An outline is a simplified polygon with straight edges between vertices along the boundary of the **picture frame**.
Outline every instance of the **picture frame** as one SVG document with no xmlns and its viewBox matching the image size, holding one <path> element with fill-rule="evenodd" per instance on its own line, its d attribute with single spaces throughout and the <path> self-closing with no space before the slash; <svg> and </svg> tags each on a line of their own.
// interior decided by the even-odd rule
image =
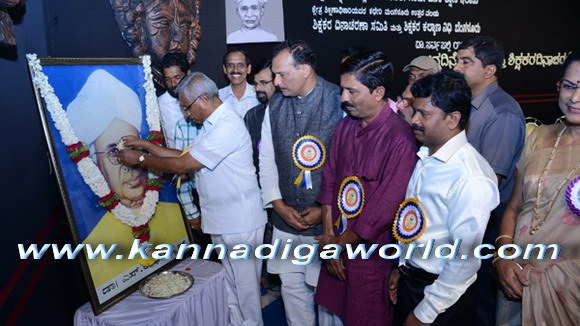
<svg viewBox="0 0 580 326">
<path fill-rule="evenodd" d="M 45 135 L 73 239 L 72 249 L 82 247 L 77 256 L 81 265 L 93 312 L 98 315 L 136 290 L 140 281 L 155 272 L 174 264 L 175 251 L 167 250 L 167 255 L 151 259 L 151 250 L 157 245 L 171 245 L 175 248 L 182 244 L 191 244 L 193 237 L 176 197 L 175 186 L 170 184 L 171 177 L 135 167 L 122 166 L 114 154 L 124 146 L 120 137 L 128 134 L 144 138 L 161 145 L 163 141 L 157 99 L 153 83 L 149 55 L 138 59 L 124 58 L 40 58 L 30 53 L 27 57 L 32 82 Z M 150 244 L 147 259 L 139 254 L 139 247 Z M 97 258 L 92 257 L 100 245 L 101 251 Z M 110 259 L 102 259 L 104 252 Z M 135 254 L 133 259 L 128 259 L 131 253 Z"/>
</svg>

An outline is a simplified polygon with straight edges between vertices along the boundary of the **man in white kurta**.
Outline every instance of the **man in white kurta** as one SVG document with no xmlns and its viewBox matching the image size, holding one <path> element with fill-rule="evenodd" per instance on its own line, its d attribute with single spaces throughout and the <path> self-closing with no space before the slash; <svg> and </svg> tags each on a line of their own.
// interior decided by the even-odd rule
<svg viewBox="0 0 580 326">
<path fill-rule="evenodd" d="M 259 282 L 262 262 L 253 257 L 253 249 L 262 243 L 267 216 L 263 206 L 253 163 L 251 143 L 249 134 L 242 119 L 218 98 L 216 84 L 202 73 L 194 72 L 185 78 L 178 88 L 179 99 L 185 115 L 202 125 L 201 131 L 194 140 L 193 147 L 188 154 L 182 155 L 180 151 L 160 147 L 146 141 L 124 138 L 126 146 L 147 150 L 151 155 L 146 155 L 134 150 L 124 150 L 118 155 L 121 163 L 130 165 L 139 164 L 149 169 L 180 174 L 194 172 L 203 216 L 201 223 L 202 231 L 211 235 L 214 244 L 225 244 L 230 252 L 236 245 L 243 244 L 251 246 L 250 259 L 230 259 L 228 252 L 222 260 L 227 277 L 228 302 L 231 325 L 262 325 Z"/>
</svg>

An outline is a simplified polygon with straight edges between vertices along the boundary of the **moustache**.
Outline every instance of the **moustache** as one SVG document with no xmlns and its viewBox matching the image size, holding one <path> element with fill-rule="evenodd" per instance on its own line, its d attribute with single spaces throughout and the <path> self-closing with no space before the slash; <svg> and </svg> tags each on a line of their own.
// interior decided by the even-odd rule
<svg viewBox="0 0 580 326">
<path fill-rule="evenodd" d="M 350 107 L 351 108 L 355 108 L 355 105 L 351 102 L 349 101 L 345 101 L 341 103 L 342 109 L 346 109 Z"/>
<path fill-rule="evenodd" d="M 411 127 L 412 130 L 415 130 L 424 132 L 425 128 L 424 130 L 424 127 L 422 127 L 416 124 L 412 124 Z"/>
</svg>

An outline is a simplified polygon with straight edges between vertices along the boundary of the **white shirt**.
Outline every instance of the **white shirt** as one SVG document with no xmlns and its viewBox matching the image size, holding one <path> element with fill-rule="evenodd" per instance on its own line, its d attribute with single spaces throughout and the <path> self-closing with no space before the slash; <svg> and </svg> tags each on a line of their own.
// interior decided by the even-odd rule
<svg viewBox="0 0 580 326">
<path fill-rule="evenodd" d="M 266 212 L 263 208 L 253 162 L 250 136 L 242 119 L 224 103 L 217 108 L 205 121 L 199 134 L 194 140 L 193 147 L 189 153 L 205 167 L 195 173 L 197 190 L 199 194 L 202 214 L 202 228 L 205 233 L 215 234 L 239 233 L 254 230 L 265 225 L 267 218 Z"/>
<path fill-rule="evenodd" d="M 473 257 L 473 249 L 481 243 L 491 212 L 499 203 L 499 194 L 496 175 L 488 163 L 468 142 L 464 130 L 444 144 L 437 152 L 429 157 L 427 147 L 422 147 L 417 155 L 421 158 L 417 163 L 406 192 L 406 198 L 418 198 L 424 208 L 426 217 L 426 228 L 421 237 L 411 243 L 418 245 L 425 244 L 431 239 L 435 240 L 430 259 L 422 260 L 423 248 L 416 249 L 411 259 L 405 260 L 401 255 L 400 264 L 409 264 L 439 275 L 435 282 L 424 289 L 425 297 L 414 310 L 415 316 L 424 323 L 432 323 L 438 315 L 454 304 L 475 280 L 481 261 Z M 463 239 L 456 259 L 437 259 L 434 252 L 439 244 L 453 244 L 456 239 Z M 406 254 L 409 244 L 400 243 Z M 459 259 L 463 253 L 471 257 L 465 260 Z M 442 254 L 448 254 L 449 249 Z"/>
<path fill-rule="evenodd" d="M 168 148 L 175 148 L 175 128 L 178 120 L 184 117 L 183 113 L 181 112 L 180 105 L 177 98 L 173 98 L 167 91 L 158 97 L 158 102 L 160 113 L 163 131 L 164 131 L 165 139 Z"/>
<path fill-rule="evenodd" d="M 259 155 L 259 163 L 260 171 L 259 175 L 262 194 L 262 200 L 266 208 L 267 207 L 271 207 L 271 202 L 278 199 L 281 199 L 282 197 L 279 187 L 279 178 L 275 158 L 273 142 L 271 128 L 271 124 L 269 116 L 269 105 L 265 111 L 264 119 L 262 123 L 261 140 Z"/>
<path fill-rule="evenodd" d="M 247 111 L 259 104 L 259 102 L 256 96 L 255 90 L 253 86 L 247 83 L 243 96 L 239 100 L 234 94 L 231 88 L 231 84 L 225 87 L 218 90 L 219 96 L 222 101 L 229 104 L 230 107 L 243 119 Z"/>
</svg>

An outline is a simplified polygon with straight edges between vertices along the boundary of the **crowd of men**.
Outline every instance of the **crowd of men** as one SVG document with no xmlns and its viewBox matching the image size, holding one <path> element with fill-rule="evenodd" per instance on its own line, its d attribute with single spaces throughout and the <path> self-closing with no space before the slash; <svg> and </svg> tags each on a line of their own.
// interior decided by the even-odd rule
<svg viewBox="0 0 580 326">
<path fill-rule="evenodd" d="M 515 166 L 524 144 L 524 116 L 516 101 L 499 87 L 497 77 L 504 55 L 501 45 L 490 36 L 474 36 L 461 43 L 454 71 L 442 70 L 435 60 L 424 55 L 413 59 L 402 71 L 409 74 L 407 86 L 395 102 L 391 99 L 395 70 L 385 53 L 364 48 L 352 48 L 340 63 L 340 86 L 329 82 L 316 73 L 317 59 L 313 49 L 305 41 L 289 39 L 273 48 L 272 58 L 264 58 L 254 68 L 246 51 L 231 49 L 223 58 L 223 71 L 230 84 L 221 89 L 203 73 L 190 71 L 186 57 L 172 52 L 163 59 L 166 92 L 158 98 L 167 145 L 166 149 L 130 135 L 122 138 L 129 149 L 120 152 L 119 159 L 122 164 L 176 174 L 181 180 L 178 196 L 192 228 L 210 235 L 213 243 L 258 245 L 278 239 L 285 243 L 330 245 L 391 244 L 417 248 L 412 258 L 401 257 L 398 262 L 381 258 L 377 250 L 367 259 L 348 259 L 343 255 L 302 265 L 292 264 L 292 258 L 267 261 L 267 273 L 279 275 L 287 325 L 339 325 L 451 325 L 494 324 L 496 291 L 490 266 L 471 256 L 465 260 L 420 259 L 430 239 L 436 246 L 462 240 L 461 255 L 483 242 L 493 244 L 501 217 L 514 182 Z M 222 261 L 226 272 L 231 325 L 262 325 L 260 296 L 261 260 L 231 260 L 226 256 Z M 253 84 L 247 82 L 253 71 Z"/>
</svg>

